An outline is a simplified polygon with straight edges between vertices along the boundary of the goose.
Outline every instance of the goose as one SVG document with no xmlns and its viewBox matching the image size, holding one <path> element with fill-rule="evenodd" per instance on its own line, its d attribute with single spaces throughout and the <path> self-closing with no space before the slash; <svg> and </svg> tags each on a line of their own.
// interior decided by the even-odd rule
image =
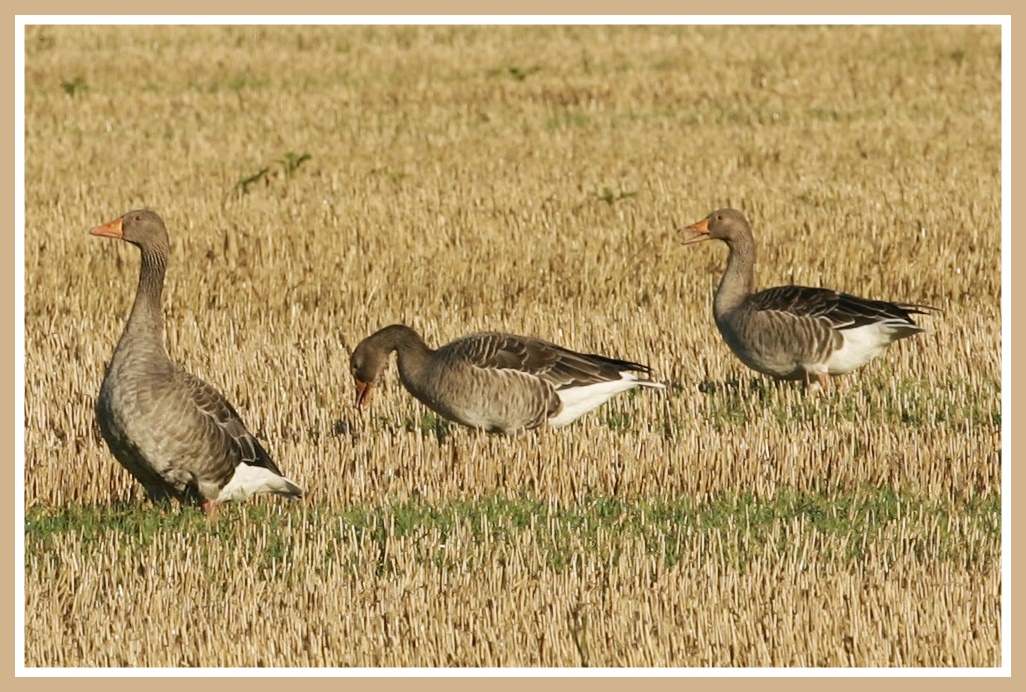
<svg viewBox="0 0 1026 692">
<path fill-rule="evenodd" d="M 681 230 L 693 235 L 684 244 L 714 239 L 723 241 L 729 248 L 727 266 L 715 294 L 713 308 L 715 323 L 728 346 L 745 365 L 759 372 L 784 380 L 803 380 L 825 392 L 831 376 L 854 371 L 882 354 L 891 343 L 925 331 L 913 321 L 913 315 L 928 314 L 936 309 L 925 305 L 867 299 L 830 289 L 792 285 L 771 288 L 753 293 L 756 248 L 750 223 L 739 210 L 720 209 Z"/>
<path fill-rule="evenodd" d="M 164 220 L 151 210 L 136 210 L 90 230 L 91 235 L 122 240 L 139 247 L 142 258 L 135 301 L 103 379 L 94 410 L 102 436 L 115 458 L 141 483 L 150 499 L 159 504 L 174 499 L 181 503 L 198 504 L 210 515 L 220 502 L 244 499 L 254 493 L 271 493 L 292 498 L 302 497 L 303 489 L 284 476 L 261 444 L 247 429 L 236 410 L 219 391 L 174 364 L 167 351 L 161 298 L 170 246 Z"/>
<path fill-rule="evenodd" d="M 665 384 L 647 379 L 652 369 L 639 363 L 591 354 L 578 353 L 541 339 L 496 332 L 475 333 L 433 350 L 415 330 L 403 324 L 393 324 L 378 331 L 360 342 L 351 354 L 351 369 L 356 385 L 355 404 L 360 408 L 369 402 L 373 388 L 387 364 L 391 353 L 396 351 L 400 380 L 411 394 L 441 416 L 471 428 L 508 434 L 546 424 L 552 427 L 564 426 L 604 403 L 618 393 L 637 387 L 665 388 Z"/>
</svg>

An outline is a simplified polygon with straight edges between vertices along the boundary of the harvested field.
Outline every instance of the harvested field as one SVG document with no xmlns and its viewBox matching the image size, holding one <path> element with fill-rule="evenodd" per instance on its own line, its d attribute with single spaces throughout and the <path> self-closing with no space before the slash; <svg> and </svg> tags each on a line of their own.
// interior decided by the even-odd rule
<svg viewBox="0 0 1026 692">
<path fill-rule="evenodd" d="M 25 665 L 34 667 L 97 666 L 997 666 L 1001 664 L 1000 27 L 846 26 L 456 27 L 32 27 L 26 28 L 25 314 Z M 139 206 L 156 210 L 168 223 L 173 251 L 164 295 L 169 353 L 184 367 L 220 389 L 307 497 L 297 504 L 263 498 L 225 509 L 213 525 L 192 507 L 160 514 L 109 452 L 94 426 L 94 399 L 133 299 L 139 260 L 135 247 L 89 236 L 88 229 Z M 476 433 L 441 420 L 407 394 L 391 367 L 369 410 L 355 411 L 347 353 L 361 338 L 392 322 L 407 322 L 435 346 L 475 330 L 498 329 L 649 363 L 668 390 L 630 392 L 564 429 L 502 437 Z M 752 219 L 759 248 L 758 287 L 797 283 L 938 306 L 925 334 L 900 343 L 822 398 L 748 370 L 730 354 L 713 325 L 710 300 L 727 256 L 719 243 L 683 247 L 674 230 L 723 205 L 740 208 Z"/>
</svg>

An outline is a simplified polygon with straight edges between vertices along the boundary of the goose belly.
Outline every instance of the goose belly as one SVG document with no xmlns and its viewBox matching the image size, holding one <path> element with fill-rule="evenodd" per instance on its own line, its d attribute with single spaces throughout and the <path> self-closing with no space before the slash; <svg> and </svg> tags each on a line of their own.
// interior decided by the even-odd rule
<svg viewBox="0 0 1026 692">
<path fill-rule="evenodd" d="M 105 384 L 97 401 L 96 410 L 98 421 L 104 438 L 115 457 L 150 493 L 159 495 L 169 493 L 180 499 L 196 481 L 196 466 L 211 466 L 211 450 L 203 448 L 201 437 L 195 433 L 205 428 L 187 424 L 183 419 L 173 417 L 174 406 L 145 383 L 122 383 L 116 388 Z"/>
<path fill-rule="evenodd" d="M 462 398 L 425 395 L 416 395 L 419 400 L 437 413 L 448 419 L 469 427 L 487 431 L 509 433 L 519 429 L 533 427 L 538 424 L 543 417 L 537 412 L 533 413 L 517 398 L 482 397 L 476 400 L 466 400 Z"/>
<path fill-rule="evenodd" d="M 728 321 L 717 323 L 725 342 L 737 358 L 748 367 L 759 372 L 781 379 L 799 379 L 805 377 L 807 363 L 814 360 L 813 349 L 802 345 L 802 341 L 790 335 L 775 333 L 771 331 L 748 330 L 740 328 Z"/>
<path fill-rule="evenodd" d="M 188 476 L 176 473 L 167 455 L 161 454 L 161 442 L 149 426 L 132 415 L 127 415 L 122 399 L 107 393 L 98 399 L 96 408 L 97 418 L 103 438 L 117 461 L 141 483 L 151 495 L 170 490 L 174 493 L 181 493 L 188 481 Z"/>
<path fill-rule="evenodd" d="M 424 382 L 404 381 L 405 386 L 417 399 L 443 417 L 469 427 L 494 432 L 510 433 L 520 429 L 536 427 L 545 419 L 550 411 L 558 407 L 558 403 L 542 382 L 523 373 L 510 371 L 489 373 L 487 377 L 456 376 L 451 372 L 433 373 Z"/>
<path fill-rule="evenodd" d="M 771 313 L 754 317 L 749 314 L 745 320 L 734 319 L 732 315 L 716 322 L 729 347 L 743 363 L 755 370 L 782 379 L 801 379 L 810 375 L 847 373 L 859 368 L 880 355 L 895 341 L 918 333 L 922 328 L 903 320 L 886 320 L 846 329 L 837 329 L 823 319 L 795 318 Z"/>
<path fill-rule="evenodd" d="M 861 367 L 882 354 L 891 343 L 920 331 L 914 325 L 880 322 L 849 329 L 815 330 L 812 322 L 807 330 L 793 329 L 783 333 L 765 330 L 755 334 L 746 334 L 725 323 L 721 328 L 725 340 L 737 357 L 747 366 L 760 372 L 782 379 L 802 379 L 809 375 L 828 374 L 832 375 L 848 373 Z"/>
</svg>

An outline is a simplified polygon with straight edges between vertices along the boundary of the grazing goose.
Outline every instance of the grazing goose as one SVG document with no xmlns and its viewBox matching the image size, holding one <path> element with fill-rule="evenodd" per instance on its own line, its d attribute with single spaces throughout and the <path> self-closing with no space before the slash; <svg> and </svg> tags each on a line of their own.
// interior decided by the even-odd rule
<svg viewBox="0 0 1026 692">
<path fill-rule="evenodd" d="M 637 377 L 637 373 L 650 375 L 650 368 L 641 364 L 597 355 L 577 353 L 541 339 L 491 332 L 474 334 L 454 341 L 436 350 L 429 348 L 419 334 L 408 326 L 396 324 L 384 328 L 363 340 L 352 353 L 351 365 L 356 384 L 356 405 L 361 406 L 369 401 L 372 389 L 387 364 L 391 352 L 396 351 L 400 378 L 404 386 L 420 401 L 444 417 L 470 427 L 505 433 L 534 428 L 546 422 L 553 427 L 563 426 L 604 403 L 617 393 L 641 386 L 663 388 L 664 384 Z"/>
<path fill-rule="evenodd" d="M 879 355 L 893 342 L 924 330 L 911 319 L 913 314 L 929 314 L 930 306 L 865 299 L 829 289 L 799 286 L 781 286 L 753 293 L 756 248 L 749 222 L 740 211 L 722 208 L 682 230 L 697 235 L 686 242 L 692 243 L 710 239 L 722 240 L 729 248 L 727 267 L 714 297 L 714 319 L 725 341 L 738 358 L 751 369 L 782 379 L 803 379 L 825 390 L 830 376 L 853 371 Z"/>
<path fill-rule="evenodd" d="M 124 240 L 139 247 L 142 257 L 138 288 L 134 304 L 105 375 L 96 404 L 96 415 L 104 439 L 117 460 L 141 483 L 152 500 L 163 503 L 170 498 L 197 503 L 210 513 L 218 502 L 243 499 L 253 493 L 266 492 L 300 498 L 302 490 L 283 475 L 258 440 L 249 433 L 232 405 L 214 388 L 179 368 L 170 358 L 166 349 L 161 299 L 169 250 L 169 239 L 163 220 L 152 211 L 138 210 L 90 230 L 91 235 Z"/>
</svg>

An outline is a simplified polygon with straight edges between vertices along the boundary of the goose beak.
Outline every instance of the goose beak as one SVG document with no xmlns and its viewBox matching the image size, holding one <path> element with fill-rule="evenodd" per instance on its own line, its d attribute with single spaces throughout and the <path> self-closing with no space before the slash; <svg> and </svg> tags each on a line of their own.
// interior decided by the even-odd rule
<svg viewBox="0 0 1026 692">
<path fill-rule="evenodd" d="M 110 222 L 93 228 L 89 232 L 91 235 L 118 239 L 123 239 L 122 216 Z"/>
<path fill-rule="evenodd" d="M 356 389 L 355 404 L 358 408 L 370 402 L 373 386 L 374 384 L 357 380 L 356 383 Z"/>
<path fill-rule="evenodd" d="M 707 217 L 697 222 L 680 230 L 681 232 L 694 234 L 694 237 L 685 240 L 683 244 L 692 244 L 710 239 L 709 222 L 709 218 Z"/>
</svg>

